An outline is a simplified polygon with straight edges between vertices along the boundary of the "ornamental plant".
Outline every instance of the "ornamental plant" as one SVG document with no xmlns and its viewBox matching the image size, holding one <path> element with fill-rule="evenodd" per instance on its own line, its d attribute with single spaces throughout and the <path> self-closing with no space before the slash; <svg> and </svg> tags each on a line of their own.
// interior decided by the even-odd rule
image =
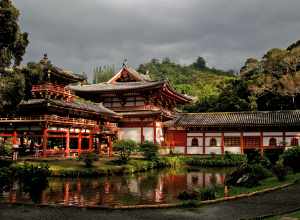
<svg viewBox="0 0 300 220">
<path fill-rule="evenodd" d="M 119 156 L 119 160 L 123 163 L 127 163 L 129 159 L 131 154 L 136 150 L 138 146 L 136 142 L 133 140 L 127 139 L 129 140 L 117 140 L 113 145 L 114 150 L 118 152 Z"/>
<path fill-rule="evenodd" d="M 146 141 L 140 145 L 140 151 L 141 151 L 143 155 L 146 160 L 156 160 L 158 159 L 158 155 L 159 145 L 149 141 Z"/>
<path fill-rule="evenodd" d="M 300 158 L 300 148 L 299 146 L 288 149 L 284 152 L 281 157 L 283 161 L 283 165 L 289 167 L 294 171 L 292 172 L 300 172 L 300 168 L 299 164 Z"/>
</svg>

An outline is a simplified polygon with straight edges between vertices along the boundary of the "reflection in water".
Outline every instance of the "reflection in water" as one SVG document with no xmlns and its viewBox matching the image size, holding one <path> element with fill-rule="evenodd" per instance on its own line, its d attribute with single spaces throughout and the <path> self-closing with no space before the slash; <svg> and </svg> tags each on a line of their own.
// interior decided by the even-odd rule
<svg viewBox="0 0 300 220">
<path fill-rule="evenodd" d="M 177 195 L 184 190 L 188 190 L 197 187 L 199 188 L 219 184 L 223 184 L 225 179 L 226 171 L 208 170 L 195 171 L 191 172 L 174 170 L 165 170 L 163 171 L 155 171 L 131 176 L 119 177 L 87 178 L 70 179 L 68 178 L 50 178 L 48 187 L 41 194 L 40 199 L 40 203 L 45 204 L 61 204 L 66 206 L 71 205 L 83 206 L 110 205 L 148 204 L 152 204 L 173 202 L 177 202 Z M 13 188 L 8 192 L 3 192 L 0 196 L 0 201 L 4 201 L 13 203 L 18 202 L 29 203 L 35 198 L 23 192 L 18 184 L 14 184 Z"/>
</svg>

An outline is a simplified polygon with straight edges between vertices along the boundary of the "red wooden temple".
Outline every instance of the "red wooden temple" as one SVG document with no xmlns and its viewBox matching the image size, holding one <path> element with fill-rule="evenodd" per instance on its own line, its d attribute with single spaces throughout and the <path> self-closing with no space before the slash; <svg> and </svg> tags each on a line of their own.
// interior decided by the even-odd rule
<svg viewBox="0 0 300 220">
<path fill-rule="evenodd" d="M 28 100 L 23 100 L 18 107 L 16 116 L 0 118 L 0 136 L 4 142 L 9 138 L 13 144 L 18 145 L 21 149 L 35 149 L 37 156 L 41 155 L 48 156 L 53 155 L 76 156 L 84 152 L 98 151 L 96 152 L 112 154 L 112 139 L 116 134 L 117 130 L 114 123 L 118 121 L 120 117 L 118 114 L 108 109 L 101 104 L 88 102 L 78 97 L 69 89 L 65 87 L 71 83 L 83 83 L 86 79 L 82 76 L 59 68 L 52 65 L 48 60 L 46 54 L 40 62 L 42 67 L 43 79 L 40 84 L 32 86 L 32 97 Z"/>
</svg>

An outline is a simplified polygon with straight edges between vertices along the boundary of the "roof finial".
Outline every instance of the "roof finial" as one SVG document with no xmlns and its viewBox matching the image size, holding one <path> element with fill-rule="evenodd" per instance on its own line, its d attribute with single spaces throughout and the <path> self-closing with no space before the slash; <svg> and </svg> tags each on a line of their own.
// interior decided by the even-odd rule
<svg viewBox="0 0 300 220">
<path fill-rule="evenodd" d="M 127 67 L 127 58 L 125 58 L 122 65 L 123 69 L 125 67 Z"/>
</svg>

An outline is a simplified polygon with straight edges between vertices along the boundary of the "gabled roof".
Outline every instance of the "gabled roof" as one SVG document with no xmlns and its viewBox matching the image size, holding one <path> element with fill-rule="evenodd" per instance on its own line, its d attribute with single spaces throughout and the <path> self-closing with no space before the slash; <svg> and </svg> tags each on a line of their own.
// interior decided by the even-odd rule
<svg viewBox="0 0 300 220">
<path fill-rule="evenodd" d="M 84 94 L 86 95 L 90 93 L 93 94 L 99 94 L 111 92 L 123 92 L 128 91 L 130 92 L 140 90 L 142 91 L 156 89 L 163 89 L 163 92 L 176 98 L 177 101 L 181 103 L 187 103 L 193 100 L 189 97 L 181 94 L 175 91 L 171 86 L 168 81 L 164 80 L 158 81 L 152 81 L 148 75 L 141 74 L 132 68 L 124 65 L 120 71 L 118 72 L 109 80 L 107 82 L 89 85 L 68 86 L 69 88 L 79 95 Z"/>
<path fill-rule="evenodd" d="M 166 126 L 173 127 L 183 127 L 190 128 L 194 127 L 203 128 L 238 128 L 251 127 L 255 128 L 264 127 L 287 127 L 300 126 L 300 110 L 292 110 L 290 111 L 270 111 L 248 112 L 223 112 L 201 113 L 184 113 L 178 114 L 176 119 L 173 120 L 166 123 Z"/>
</svg>

